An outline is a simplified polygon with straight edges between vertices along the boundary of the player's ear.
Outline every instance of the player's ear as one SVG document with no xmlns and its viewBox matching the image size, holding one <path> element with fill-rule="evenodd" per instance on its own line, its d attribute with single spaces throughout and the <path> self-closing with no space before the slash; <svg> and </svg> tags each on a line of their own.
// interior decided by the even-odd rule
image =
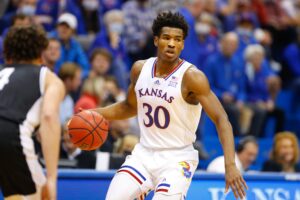
<svg viewBox="0 0 300 200">
<path fill-rule="evenodd" d="M 154 39 L 154 44 L 156 48 L 158 45 L 158 36 L 155 36 Z"/>
</svg>

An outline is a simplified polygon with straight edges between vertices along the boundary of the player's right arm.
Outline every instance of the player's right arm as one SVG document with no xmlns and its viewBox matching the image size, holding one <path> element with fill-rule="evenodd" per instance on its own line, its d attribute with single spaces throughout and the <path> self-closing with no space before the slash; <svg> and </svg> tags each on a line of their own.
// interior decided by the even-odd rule
<svg viewBox="0 0 300 200">
<path fill-rule="evenodd" d="M 60 79 L 54 74 L 48 70 L 47 70 L 45 78 L 45 87 L 42 105 L 41 114 L 41 120 L 39 132 L 41 137 L 42 150 L 45 161 L 47 173 L 47 181 L 42 193 L 43 197 L 42 199 L 48 199 L 52 200 L 56 199 L 56 190 L 57 170 L 59 155 L 60 142 L 61 134 L 61 129 L 59 117 L 59 109 L 61 101 L 64 99 L 65 93 L 65 89 L 64 85 Z"/>
<path fill-rule="evenodd" d="M 143 66 L 145 62 L 144 60 L 140 60 L 142 61 L 137 61 L 133 64 L 130 75 L 130 84 L 128 88 L 126 99 L 120 102 L 118 102 L 109 106 L 101 108 L 94 109 L 94 111 L 96 111 L 102 115 L 105 119 L 110 120 L 119 120 L 126 119 L 137 115 L 137 105 L 136 94 L 134 89 L 140 73 Z"/>
</svg>

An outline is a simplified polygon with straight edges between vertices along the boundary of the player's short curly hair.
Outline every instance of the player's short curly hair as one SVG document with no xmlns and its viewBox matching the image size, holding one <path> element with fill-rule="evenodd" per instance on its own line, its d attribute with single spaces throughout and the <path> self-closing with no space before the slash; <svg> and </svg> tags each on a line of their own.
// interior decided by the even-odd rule
<svg viewBox="0 0 300 200">
<path fill-rule="evenodd" d="M 28 26 L 24 27 L 12 27 L 7 34 L 4 43 L 4 56 L 5 60 L 10 60 L 14 62 L 27 61 L 31 61 L 40 58 L 43 51 L 47 48 L 48 44 L 48 40 L 46 34 L 42 28 L 37 26 Z"/>
<path fill-rule="evenodd" d="M 152 26 L 153 36 L 159 36 L 163 27 L 169 27 L 182 29 L 184 40 L 188 34 L 188 25 L 186 21 L 183 16 L 180 13 L 176 12 L 175 13 L 168 11 L 170 12 L 163 12 L 159 14 L 158 15 L 154 21 Z"/>
</svg>

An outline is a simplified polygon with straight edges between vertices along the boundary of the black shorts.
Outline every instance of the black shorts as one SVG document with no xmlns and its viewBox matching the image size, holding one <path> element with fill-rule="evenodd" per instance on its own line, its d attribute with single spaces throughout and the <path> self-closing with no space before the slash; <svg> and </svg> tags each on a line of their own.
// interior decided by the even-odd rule
<svg viewBox="0 0 300 200">
<path fill-rule="evenodd" d="M 0 181 L 0 187 L 3 193 L 4 197 L 17 194 L 22 195 L 27 195 L 32 194 L 36 192 L 36 185 L 32 177 L 32 175 L 27 162 L 25 154 L 23 152 L 23 148 L 20 137 L 19 125 L 11 122 L 0 119 Z"/>
</svg>

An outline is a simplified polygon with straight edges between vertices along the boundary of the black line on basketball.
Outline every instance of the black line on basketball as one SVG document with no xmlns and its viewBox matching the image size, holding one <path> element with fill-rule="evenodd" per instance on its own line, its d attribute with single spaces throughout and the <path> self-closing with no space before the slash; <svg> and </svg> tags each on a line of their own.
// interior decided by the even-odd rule
<svg viewBox="0 0 300 200">
<path fill-rule="evenodd" d="M 91 131 L 89 129 L 85 128 L 70 128 L 67 130 L 84 130 Z"/>
<path fill-rule="evenodd" d="M 89 147 L 89 150 L 91 148 L 94 142 L 94 134 L 92 134 L 92 141 Z M 92 115 L 95 124 L 96 124 L 95 130 L 98 125 L 97 124 L 95 120 L 95 118 L 92 111 L 91 110 L 90 113 Z M 98 134 L 96 130 L 96 133 Z M 102 139 L 102 138 L 101 138 Z M 103 141 L 103 140 L 102 141 Z"/>
<path fill-rule="evenodd" d="M 94 142 L 94 134 L 92 134 L 92 141 L 89 147 L 89 150 L 91 148 Z"/>
<path fill-rule="evenodd" d="M 89 134 L 88 134 L 80 140 L 73 144 L 76 144 L 82 141 L 88 136 L 93 133 L 93 131 L 97 132 L 95 133 L 99 135 L 98 131 L 96 129 L 99 127 L 97 126 L 91 128 L 94 128 L 92 130 L 88 130 L 89 132 Z M 101 121 L 100 120 L 100 125 L 103 120 L 103 117 Z M 102 136 L 101 138 L 102 142 L 103 142 Z"/>
<path fill-rule="evenodd" d="M 82 141 L 91 134 L 92 134 L 92 133 L 97 127 L 96 125 L 95 129 L 88 121 L 83 118 L 84 117 L 79 116 L 80 118 L 91 125 L 93 129 L 91 130 L 86 129 L 89 131 L 89 134 L 88 134 L 78 141 L 73 144 L 76 144 Z M 102 118 L 101 123 L 103 120 Z"/>
<path fill-rule="evenodd" d="M 97 123 L 94 115 L 91 111 L 90 113 L 92 114 L 94 121 L 96 125 L 95 129 L 100 128 L 102 130 L 99 126 L 100 125 L 101 125 L 104 119 L 103 116 L 100 122 L 98 123 Z M 97 130 L 96 133 L 98 135 L 102 142 L 103 144 L 104 141 L 102 137 L 98 132 Z"/>
<path fill-rule="evenodd" d="M 82 138 L 76 142 L 73 143 L 76 144 L 82 141 L 87 137 L 93 133 L 89 130 L 87 131 L 90 133 L 87 134 Z"/>
<path fill-rule="evenodd" d="M 80 118 L 85 121 L 85 122 L 91 126 L 91 128 L 94 128 L 92 124 L 87 120 L 80 115 L 76 114 L 75 116 L 79 117 Z"/>
</svg>

